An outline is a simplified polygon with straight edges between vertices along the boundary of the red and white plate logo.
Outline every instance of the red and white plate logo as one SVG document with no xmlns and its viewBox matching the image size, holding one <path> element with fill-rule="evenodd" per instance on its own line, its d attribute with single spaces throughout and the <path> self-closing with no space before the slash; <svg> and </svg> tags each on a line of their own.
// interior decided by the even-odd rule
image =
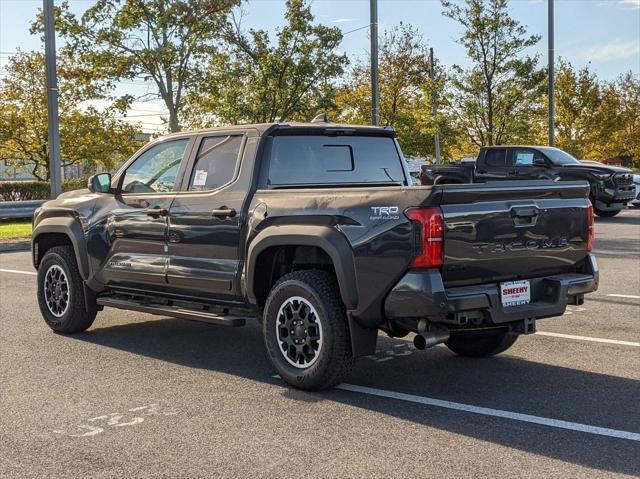
<svg viewBox="0 0 640 479">
<path fill-rule="evenodd" d="M 506 307 L 526 304 L 530 303 L 530 282 L 527 280 L 517 281 L 505 282 L 500 284 L 502 305 Z"/>
</svg>

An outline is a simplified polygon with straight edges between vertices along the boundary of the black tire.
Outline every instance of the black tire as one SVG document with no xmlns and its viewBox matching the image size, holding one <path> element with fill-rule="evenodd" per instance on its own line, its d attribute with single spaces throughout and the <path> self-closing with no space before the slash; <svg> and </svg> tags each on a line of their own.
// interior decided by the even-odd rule
<svg viewBox="0 0 640 479">
<path fill-rule="evenodd" d="M 87 312 L 85 306 L 85 298 L 83 284 L 77 265 L 72 246 L 57 246 L 48 250 L 40 263 L 38 270 L 38 301 L 41 313 L 47 325 L 54 331 L 58 333 L 72 334 L 84 331 L 91 326 L 98 311 Z M 51 292 L 45 285 L 46 280 L 50 284 L 55 281 L 56 272 L 63 280 L 58 283 L 66 282 L 67 301 L 60 299 L 56 302 L 51 296 Z M 65 287 L 58 287 L 59 291 L 65 292 Z M 64 276 L 60 275 L 59 270 L 63 272 Z M 59 298 L 64 295 L 54 297 Z"/>
<path fill-rule="evenodd" d="M 262 326 L 267 353 L 274 367 L 282 378 L 293 387 L 306 390 L 319 390 L 331 388 L 344 380 L 349 374 L 353 365 L 350 338 L 345 309 L 340 297 L 338 285 L 334 277 L 327 272 L 316 270 L 307 270 L 290 273 L 280 278 L 270 291 L 265 305 Z M 290 333 L 289 327 L 296 328 L 296 334 Z M 295 340 L 305 344 L 295 345 L 290 343 Z M 293 326 L 291 321 L 296 321 L 299 326 Z M 295 361 L 297 366 L 292 365 L 291 361 Z M 317 330 L 314 324 L 318 324 Z"/>
<path fill-rule="evenodd" d="M 496 330 L 474 331 L 466 331 L 451 332 L 451 337 L 445 344 L 450 350 L 459 355 L 467 357 L 472 357 L 476 358 L 493 356 L 501 353 L 507 350 L 516 342 L 518 335 L 509 331 L 508 329 L 494 329 Z"/>
<path fill-rule="evenodd" d="M 594 207 L 594 212 L 597 216 L 605 218 L 612 217 L 613 217 L 619 214 L 622 210 L 605 211 L 598 209 Z"/>
</svg>

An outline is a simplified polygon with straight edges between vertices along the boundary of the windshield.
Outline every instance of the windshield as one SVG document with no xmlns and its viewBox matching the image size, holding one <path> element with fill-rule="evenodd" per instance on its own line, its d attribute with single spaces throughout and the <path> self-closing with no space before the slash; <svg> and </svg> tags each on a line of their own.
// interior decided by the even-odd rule
<svg viewBox="0 0 640 479">
<path fill-rule="evenodd" d="M 571 155 L 567 153 L 562 150 L 555 148 L 539 148 L 551 161 L 554 165 L 558 165 L 581 164 L 578 160 Z"/>
</svg>

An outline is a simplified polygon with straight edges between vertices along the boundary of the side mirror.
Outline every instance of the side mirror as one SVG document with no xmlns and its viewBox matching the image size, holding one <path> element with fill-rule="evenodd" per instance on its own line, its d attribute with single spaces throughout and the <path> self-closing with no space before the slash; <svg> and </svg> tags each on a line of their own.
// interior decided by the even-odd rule
<svg viewBox="0 0 640 479">
<path fill-rule="evenodd" d="M 99 173 L 101 174 L 92 175 L 88 180 L 87 186 L 90 191 L 94 193 L 109 193 L 111 186 L 111 177 L 110 173 Z"/>
</svg>

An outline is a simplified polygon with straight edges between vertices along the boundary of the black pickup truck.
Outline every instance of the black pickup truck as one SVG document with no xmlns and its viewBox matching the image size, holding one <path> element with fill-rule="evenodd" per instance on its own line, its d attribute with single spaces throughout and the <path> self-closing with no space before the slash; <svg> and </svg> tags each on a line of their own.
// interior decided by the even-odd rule
<svg viewBox="0 0 640 479">
<path fill-rule="evenodd" d="M 422 185 L 472 183 L 480 183 L 489 181 L 547 179 L 558 181 L 587 181 L 590 186 L 590 197 L 597 215 L 604 217 L 616 216 L 628 202 L 634 199 L 635 193 L 632 171 L 626 168 L 611 166 L 595 162 L 581 162 L 562 150 L 550 147 L 530 146 L 494 146 L 482 148 L 475 162 L 461 162 L 455 165 L 441 166 L 422 165 L 420 179 Z"/>
<path fill-rule="evenodd" d="M 31 253 L 38 272 L 38 302 L 45 321 L 57 333 L 76 333 L 89 328 L 100 308 L 111 307 L 238 327 L 251 317 L 260 319 L 268 356 L 281 377 L 295 387 L 310 389 L 330 388 L 346 377 L 355 357 L 374 353 L 379 330 L 400 337 L 415 332 L 414 344 L 420 349 L 442 343 L 458 354 L 477 357 L 495 355 L 509 348 L 521 333 L 534 333 L 536 319 L 563 315 L 567 304 L 581 304 L 585 294 L 598 288 L 598 270 L 591 252 L 593 241 L 593 215 L 586 183 L 537 181 L 480 185 L 410 186 L 410 178 L 393 129 L 321 123 L 236 126 L 170 135 L 146 145 L 112 176 L 105 173 L 91 177 L 87 190 L 68 192 L 35 211 Z"/>
</svg>

